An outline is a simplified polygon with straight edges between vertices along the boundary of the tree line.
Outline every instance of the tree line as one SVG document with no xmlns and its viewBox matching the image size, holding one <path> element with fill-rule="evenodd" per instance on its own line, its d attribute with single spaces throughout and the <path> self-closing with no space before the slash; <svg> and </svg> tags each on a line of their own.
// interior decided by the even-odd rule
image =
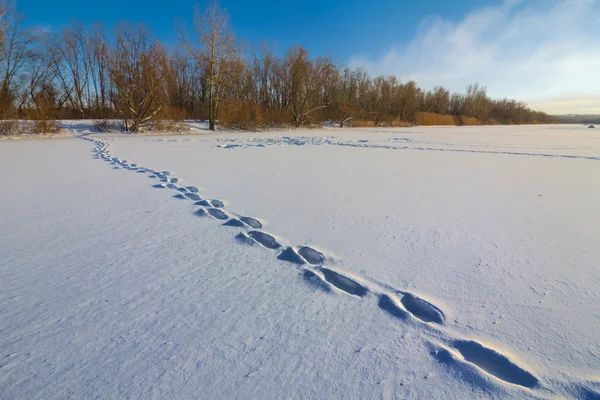
<svg viewBox="0 0 600 400">
<path fill-rule="evenodd" d="M 341 126 L 394 126 L 416 124 L 512 124 L 556 122 L 552 116 L 531 110 L 525 103 L 509 99 L 492 99 L 487 94 L 485 85 L 471 84 L 464 93 L 453 93 L 442 87 L 424 91 L 413 81 L 402 82 L 395 76 L 371 76 L 363 70 L 347 68 L 326 57 L 312 57 L 304 47 L 294 46 L 279 56 L 265 43 L 252 49 L 243 49 L 232 33 L 227 12 L 213 1 L 204 8 L 196 8 L 192 32 L 178 27 L 179 44 L 171 49 L 153 35 L 147 25 L 122 22 L 108 30 L 100 23 L 90 27 L 75 21 L 61 31 L 47 33 L 27 26 L 14 6 L 0 6 L 0 118 L 3 122 L 0 133 L 11 131 L 14 119 L 34 120 L 37 131 L 52 131 L 56 119 L 94 119 L 101 126 L 115 120 L 121 121 L 123 130 L 134 132 L 189 119 L 206 119 L 213 130 L 218 122 L 221 126 L 254 129 L 283 125 L 299 126 L 331 121 Z"/>
</svg>

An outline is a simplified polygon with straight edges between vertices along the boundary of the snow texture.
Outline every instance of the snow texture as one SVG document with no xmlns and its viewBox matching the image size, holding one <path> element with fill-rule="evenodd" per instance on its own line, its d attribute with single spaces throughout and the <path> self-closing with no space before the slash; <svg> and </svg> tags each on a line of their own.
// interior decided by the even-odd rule
<svg viewBox="0 0 600 400">
<path fill-rule="evenodd" d="M 70 138 L 0 142 L 4 187 L 1 197 L 0 288 L 0 391 L 2 398 L 252 398 L 269 399 L 292 398 L 596 398 L 600 395 L 599 300 L 600 220 L 600 135 L 584 127 L 552 126 L 385 129 L 335 129 L 259 134 L 223 132 L 176 137 L 94 134 L 89 121 L 66 123 Z"/>
</svg>

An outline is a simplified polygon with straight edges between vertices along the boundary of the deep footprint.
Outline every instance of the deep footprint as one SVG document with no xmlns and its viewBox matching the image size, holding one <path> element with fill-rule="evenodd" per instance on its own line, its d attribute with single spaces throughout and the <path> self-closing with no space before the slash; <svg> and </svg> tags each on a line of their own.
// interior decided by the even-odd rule
<svg viewBox="0 0 600 400">
<path fill-rule="evenodd" d="M 408 318 L 408 314 L 403 308 L 401 304 L 395 296 L 389 296 L 382 293 L 379 298 L 378 306 L 383 310 L 395 317 L 403 320 Z"/>
<path fill-rule="evenodd" d="M 277 258 L 280 260 L 293 263 L 298 265 L 302 265 L 306 263 L 305 262 L 304 259 L 297 254 L 292 247 L 289 247 L 281 253 Z"/>
<path fill-rule="evenodd" d="M 417 318 L 425 322 L 432 322 L 440 324 L 444 324 L 444 316 L 443 312 L 436 307 L 429 303 L 411 294 L 406 294 L 401 298 L 401 302 L 404 307 L 407 310 Z"/>
<path fill-rule="evenodd" d="M 223 211 L 217 209 L 211 208 L 210 207 L 207 211 L 210 215 L 217 219 L 221 220 L 225 220 L 229 218 Z"/>
<path fill-rule="evenodd" d="M 539 386 L 539 381 L 534 375 L 518 366 L 503 355 L 492 349 L 485 347 L 478 342 L 465 340 L 457 340 L 452 344 L 460 353 L 466 361 L 474 364 L 488 373 L 504 381 L 514 384 L 529 388 L 533 388 Z"/>
<path fill-rule="evenodd" d="M 237 227 L 243 227 L 244 225 L 240 220 L 233 218 L 223 224 L 224 226 Z"/>
<path fill-rule="evenodd" d="M 325 258 L 322 253 L 319 252 L 309 247 L 304 246 L 299 249 L 298 252 L 309 264 L 316 265 L 320 265 L 324 263 L 325 259 Z"/>
<path fill-rule="evenodd" d="M 158 188 L 162 189 L 166 188 L 166 186 L 162 184 L 157 184 L 152 186 L 155 188 Z"/>
<path fill-rule="evenodd" d="M 260 229 L 263 227 L 262 223 L 255 219 L 251 217 L 241 217 L 240 220 L 250 227 L 256 229 Z"/>
<path fill-rule="evenodd" d="M 224 207 L 224 203 L 222 201 L 218 200 L 212 200 L 211 203 L 212 206 L 218 208 L 222 208 Z"/>
<path fill-rule="evenodd" d="M 191 200 L 196 201 L 200 200 L 201 199 L 200 196 L 194 193 L 185 193 L 185 196 Z"/>
<path fill-rule="evenodd" d="M 170 183 L 166 185 L 167 188 L 172 189 L 177 189 L 177 186 L 171 183 Z"/>
<path fill-rule="evenodd" d="M 328 282 L 339 289 L 348 293 L 354 295 L 361 297 L 365 296 L 368 292 L 367 288 L 361 285 L 353 280 L 327 268 L 321 268 L 321 271 Z"/>
<path fill-rule="evenodd" d="M 199 191 L 197 187 L 191 186 L 186 186 L 187 190 L 193 193 L 198 193 Z"/>
<path fill-rule="evenodd" d="M 257 231 L 250 231 L 248 234 L 251 238 L 265 247 L 271 249 L 277 249 L 282 246 L 276 241 L 274 237 L 270 235 L 263 232 Z"/>
</svg>

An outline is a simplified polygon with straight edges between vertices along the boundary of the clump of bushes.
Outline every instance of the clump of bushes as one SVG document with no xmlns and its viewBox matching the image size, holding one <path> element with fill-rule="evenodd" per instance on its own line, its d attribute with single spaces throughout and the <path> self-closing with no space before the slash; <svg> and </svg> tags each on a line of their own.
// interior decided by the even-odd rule
<svg viewBox="0 0 600 400">
<path fill-rule="evenodd" d="M 466 126 L 479 126 L 484 124 L 482 121 L 476 118 L 463 116 L 458 116 L 456 117 L 457 121 L 457 125 Z"/>
<path fill-rule="evenodd" d="M 428 126 L 435 126 L 433 125 L 442 126 L 452 126 L 457 125 L 455 118 L 451 115 L 446 115 L 428 112 L 416 112 L 416 121 L 417 125 Z"/>
</svg>

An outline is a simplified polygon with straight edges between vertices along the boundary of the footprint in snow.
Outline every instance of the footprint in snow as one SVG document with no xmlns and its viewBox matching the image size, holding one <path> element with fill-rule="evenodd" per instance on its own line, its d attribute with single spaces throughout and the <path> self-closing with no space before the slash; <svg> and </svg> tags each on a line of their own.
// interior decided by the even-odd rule
<svg viewBox="0 0 600 400">
<path fill-rule="evenodd" d="M 292 263 L 299 265 L 304 265 L 305 261 L 292 247 L 288 247 L 280 254 L 276 257 L 280 260 Z"/>
<path fill-rule="evenodd" d="M 194 201 L 197 201 L 201 200 L 201 199 L 199 195 L 195 193 L 190 193 L 186 192 L 184 193 L 187 198 Z"/>
<path fill-rule="evenodd" d="M 230 220 L 223 224 L 224 226 L 235 227 L 242 227 L 246 226 L 239 220 L 234 218 L 230 219 Z"/>
<path fill-rule="evenodd" d="M 411 294 L 407 293 L 401 298 L 401 302 L 405 309 L 407 310 L 417 318 L 424 322 L 431 322 L 440 324 L 444 323 L 445 316 L 441 310 L 430 303 Z"/>
<path fill-rule="evenodd" d="M 187 190 L 193 193 L 198 193 L 199 191 L 197 187 L 193 186 L 186 186 Z"/>
<path fill-rule="evenodd" d="M 210 202 L 212 206 L 218 208 L 222 208 L 224 207 L 224 203 L 222 201 L 218 200 L 214 199 L 216 200 L 211 200 L 211 202 Z"/>
<path fill-rule="evenodd" d="M 487 373 L 502 381 L 527 388 L 537 388 L 540 384 L 540 380 L 530 372 L 524 369 L 496 350 L 485 346 L 478 342 L 470 340 L 454 340 L 450 345 L 459 352 L 465 362 L 471 363 Z M 449 365 L 459 362 L 452 353 L 445 349 L 441 349 L 431 353 L 439 362 Z"/>
<path fill-rule="evenodd" d="M 167 187 L 166 186 L 162 184 L 157 184 L 152 186 L 155 188 L 163 189 Z"/>
<path fill-rule="evenodd" d="M 329 269 L 325 268 L 321 268 L 321 272 L 324 274 L 325 280 L 334 286 L 343 291 L 350 294 L 361 297 L 365 296 L 368 293 L 368 289 L 352 279 Z"/>
<path fill-rule="evenodd" d="M 220 220 L 224 220 L 230 218 L 224 212 L 218 209 L 212 208 L 208 208 L 210 209 L 207 209 L 208 214 L 209 214 L 215 218 Z"/>
<path fill-rule="evenodd" d="M 261 229 L 263 226 L 261 222 L 254 218 L 250 217 L 241 217 L 240 220 L 247 225 L 252 228 L 257 229 Z"/>
<path fill-rule="evenodd" d="M 166 185 L 167 188 L 172 189 L 177 189 L 177 186 L 171 183 L 170 183 Z"/>
<path fill-rule="evenodd" d="M 320 265 L 324 263 L 325 259 L 323 254 L 307 246 L 303 246 L 298 250 L 298 254 L 302 256 L 309 264 L 314 265 Z"/>
<path fill-rule="evenodd" d="M 247 233 L 250 237 L 263 246 L 270 249 L 277 249 L 282 246 L 276 241 L 274 237 L 270 235 L 263 232 L 257 231 L 251 231 Z"/>
</svg>

